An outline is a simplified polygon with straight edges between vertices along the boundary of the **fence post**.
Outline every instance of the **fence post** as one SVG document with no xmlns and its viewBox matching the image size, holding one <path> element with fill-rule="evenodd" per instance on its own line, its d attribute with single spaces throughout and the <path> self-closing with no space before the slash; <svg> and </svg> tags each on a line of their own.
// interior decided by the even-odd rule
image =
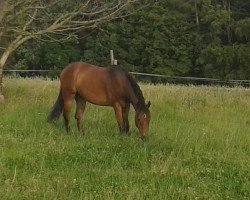
<svg viewBox="0 0 250 200">
<path fill-rule="evenodd" d="M 114 63 L 114 57 L 113 50 L 110 50 L 110 55 L 111 63 L 111 67 Z"/>
<path fill-rule="evenodd" d="M 114 59 L 114 54 L 113 50 L 110 50 L 111 66 L 116 65 L 117 65 L 117 61 L 118 60 Z"/>
</svg>

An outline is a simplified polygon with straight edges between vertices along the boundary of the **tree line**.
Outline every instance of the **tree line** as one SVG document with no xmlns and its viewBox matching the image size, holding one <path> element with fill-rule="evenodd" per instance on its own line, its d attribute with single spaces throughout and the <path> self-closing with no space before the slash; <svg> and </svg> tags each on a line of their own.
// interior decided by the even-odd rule
<svg viewBox="0 0 250 200">
<path fill-rule="evenodd" d="M 60 70 L 70 62 L 79 60 L 102 66 L 110 66 L 109 50 L 113 49 L 120 65 L 131 71 L 162 74 L 172 76 L 187 76 L 217 78 L 222 80 L 237 79 L 250 80 L 250 1 L 240 0 L 137 0 L 129 3 L 130 5 L 123 9 L 116 15 L 103 23 L 96 22 L 84 25 L 75 31 L 70 30 L 64 27 L 61 32 L 56 30 L 54 35 L 47 31 L 46 37 L 36 36 L 19 46 L 12 54 L 5 65 L 5 69 L 51 69 Z M 55 6 L 51 5 L 50 13 L 45 13 L 52 19 L 59 19 L 62 13 L 68 13 L 71 8 L 75 8 L 76 1 L 61 1 L 61 4 Z M 102 17 L 106 15 L 100 11 L 105 8 L 110 8 L 107 2 L 114 1 L 81 1 L 91 3 L 91 13 L 100 12 Z M 10 27 L 16 27 L 20 21 L 24 20 L 26 15 L 20 15 L 16 19 L 17 13 L 11 12 L 8 16 L 10 21 L 4 25 Z M 49 21 L 43 16 L 39 16 L 32 25 L 31 30 L 41 30 Z M 82 21 L 87 22 L 94 19 L 92 15 L 86 15 L 77 13 L 73 21 L 78 22 Z M 0 37 L 1 44 L 7 44 L 10 39 L 5 37 Z M 99 6 L 97 2 L 101 5 L 99 10 L 95 9 Z M 35 14 L 33 9 L 29 16 Z M 41 8 L 37 7 L 38 12 Z M 115 3 L 118 5 L 120 1 Z"/>
</svg>

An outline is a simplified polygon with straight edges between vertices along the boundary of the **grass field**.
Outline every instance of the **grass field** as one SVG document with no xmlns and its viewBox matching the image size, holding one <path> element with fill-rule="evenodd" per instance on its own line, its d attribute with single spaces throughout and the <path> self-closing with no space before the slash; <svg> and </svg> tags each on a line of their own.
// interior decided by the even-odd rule
<svg viewBox="0 0 250 200">
<path fill-rule="evenodd" d="M 61 118 L 55 125 L 46 123 L 46 117 L 50 108 L 57 97 L 59 85 L 58 81 L 32 79 L 4 78 L 6 103 L 0 106 L 0 199 L 157 199 L 250 199 L 250 89 L 237 88 L 204 87 L 165 85 L 141 85 L 145 98 L 152 101 L 150 136 L 149 141 L 143 142 L 139 139 L 133 122 L 134 116 L 133 108 L 130 112 L 131 137 L 120 137 L 112 108 L 95 106 L 88 104 L 84 115 L 83 126 L 85 134 L 82 138 L 76 135 L 76 127 L 72 112 L 71 128 L 72 134 L 66 134 Z"/>
</svg>

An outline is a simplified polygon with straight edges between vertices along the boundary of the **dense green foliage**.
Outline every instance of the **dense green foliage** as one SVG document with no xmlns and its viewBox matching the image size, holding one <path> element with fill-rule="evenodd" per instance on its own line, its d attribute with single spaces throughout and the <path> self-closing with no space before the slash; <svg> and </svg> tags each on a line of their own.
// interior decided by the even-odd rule
<svg viewBox="0 0 250 200">
<path fill-rule="evenodd" d="M 58 81 L 48 81 L 36 79 L 13 79 L 5 78 L 5 84 L 6 104 L 2 105 L 0 112 L 0 195 L 2 200 L 21 199 L 35 200 L 42 199 L 151 199 L 155 200 L 166 199 L 190 200 L 199 199 L 250 199 L 250 142 L 249 127 L 250 103 L 249 89 L 239 88 L 193 87 L 166 85 L 141 85 L 146 99 L 152 100 L 150 136 L 148 141 L 143 142 L 137 137 L 134 122 L 134 112 L 132 108 L 130 113 L 131 131 L 131 136 L 121 137 L 118 132 L 113 109 L 106 107 L 87 105 L 83 120 L 84 138 L 76 135 L 76 126 L 72 112 L 71 124 L 72 130 L 71 134 L 66 134 L 61 118 L 56 124 L 47 124 L 45 120 L 51 106 L 55 100 L 58 92 Z"/>
<path fill-rule="evenodd" d="M 141 0 L 136 2 L 134 6 L 129 9 L 134 10 L 133 14 L 125 18 L 110 22 L 94 30 L 79 32 L 79 39 L 56 43 L 30 42 L 19 48 L 9 63 L 8 68 L 23 69 L 62 69 L 68 62 L 80 60 L 102 66 L 109 66 L 109 50 L 113 49 L 120 64 L 129 70 L 162 74 L 169 75 L 210 77 L 222 79 L 250 79 L 250 1 L 240 0 L 160 0 Z"/>
</svg>

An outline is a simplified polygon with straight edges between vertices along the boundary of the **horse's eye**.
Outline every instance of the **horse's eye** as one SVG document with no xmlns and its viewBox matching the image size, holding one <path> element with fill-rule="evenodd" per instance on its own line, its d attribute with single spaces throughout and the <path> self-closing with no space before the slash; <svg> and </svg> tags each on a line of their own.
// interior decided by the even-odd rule
<svg viewBox="0 0 250 200">
<path fill-rule="evenodd" d="M 143 118 L 146 119 L 147 115 L 146 117 L 146 114 L 143 114 Z"/>
</svg>

